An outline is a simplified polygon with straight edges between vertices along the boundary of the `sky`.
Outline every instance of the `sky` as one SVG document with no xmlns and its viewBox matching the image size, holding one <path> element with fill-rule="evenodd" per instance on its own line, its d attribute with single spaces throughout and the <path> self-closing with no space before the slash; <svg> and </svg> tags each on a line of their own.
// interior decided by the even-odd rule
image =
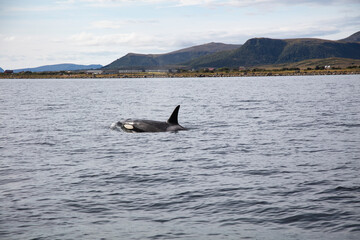
<svg viewBox="0 0 360 240">
<path fill-rule="evenodd" d="M 249 39 L 255 37 L 265 37 L 282 39 L 291 38 L 318 38 L 334 40 L 345 38 L 360 30 L 360 0 L 0 0 L 0 67 L 4 69 L 16 69 L 63 63 L 88 64 L 97 64 L 106 65 L 128 53 L 137 53 L 152 54 L 165 53 L 192 46 L 213 42 L 220 42 L 230 44 L 243 44 Z"/>
</svg>

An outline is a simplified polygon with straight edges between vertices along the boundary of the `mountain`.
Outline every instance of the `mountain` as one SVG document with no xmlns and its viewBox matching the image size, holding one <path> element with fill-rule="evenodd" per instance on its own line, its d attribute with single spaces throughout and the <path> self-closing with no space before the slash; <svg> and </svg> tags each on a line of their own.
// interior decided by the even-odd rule
<svg viewBox="0 0 360 240">
<path fill-rule="evenodd" d="M 3 73 L 4 71 L 0 66 L 0 73 Z"/>
<path fill-rule="evenodd" d="M 22 72 L 30 71 L 33 72 L 38 72 L 57 71 L 69 71 L 82 70 L 99 69 L 103 66 L 101 65 L 86 65 L 66 64 L 57 64 L 55 65 L 47 65 L 33 68 L 29 68 L 19 69 L 14 70 L 15 73 Z"/>
<path fill-rule="evenodd" d="M 130 53 L 116 60 L 102 68 L 107 70 L 122 69 L 132 69 L 155 68 L 168 68 L 175 65 L 180 65 L 183 63 L 199 57 L 208 55 L 213 53 L 227 51 L 237 49 L 242 45 L 225 44 L 221 43 L 216 43 L 212 42 L 207 44 L 195 46 L 164 54 L 142 54 Z"/>
<path fill-rule="evenodd" d="M 319 59 L 336 57 L 339 58 L 343 58 L 360 59 L 360 43 L 352 42 L 334 41 L 308 38 L 306 39 L 287 39 L 283 40 L 279 39 L 261 38 L 254 38 L 249 40 L 239 48 L 231 52 L 214 54 L 198 58 L 186 63 L 186 65 L 196 68 L 209 67 L 225 67 L 254 66 L 271 64 L 290 63 L 296 62 L 309 59 Z"/>
<path fill-rule="evenodd" d="M 360 31 L 357 32 L 348 37 L 344 39 L 338 41 L 345 42 L 360 42 Z"/>
</svg>

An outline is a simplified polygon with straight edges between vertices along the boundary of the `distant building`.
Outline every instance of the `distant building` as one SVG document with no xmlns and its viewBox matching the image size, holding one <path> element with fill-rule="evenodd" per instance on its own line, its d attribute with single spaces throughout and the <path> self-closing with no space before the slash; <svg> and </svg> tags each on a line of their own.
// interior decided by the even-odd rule
<svg viewBox="0 0 360 240">
<path fill-rule="evenodd" d="M 119 70 L 118 73 L 139 73 L 144 72 L 144 70 Z"/>
<path fill-rule="evenodd" d="M 145 72 L 150 72 L 151 74 L 151 72 L 166 73 L 170 71 L 168 70 L 157 69 L 155 70 L 145 70 Z"/>
<path fill-rule="evenodd" d="M 5 70 L 4 73 L 7 74 L 12 74 L 13 72 L 13 70 Z"/>
<path fill-rule="evenodd" d="M 87 70 L 86 73 L 89 74 L 96 74 L 94 75 L 98 74 L 102 74 L 104 72 L 101 70 Z"/>
<path fill-rule="evenodd" d="M 327 65 L 323 68 L 327 69 L 331 69 L 331 66 L 329 65 Z"/>
</svg>

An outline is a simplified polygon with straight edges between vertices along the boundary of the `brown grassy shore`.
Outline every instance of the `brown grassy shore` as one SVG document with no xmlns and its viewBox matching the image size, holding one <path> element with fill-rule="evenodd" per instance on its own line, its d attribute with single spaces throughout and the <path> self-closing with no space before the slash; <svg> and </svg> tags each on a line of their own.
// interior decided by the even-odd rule
<svg viewBox="0 0 360 240">
<path fill-rule="evenodd" d="M 240 77 L 263 76 L 295 76 L 318 75 L 341 75 L 360 74 L 360 67 L 354 67 L 356 68 L 334 69 L 290 69 L 286 68 L 280 69 L 258 69 L 258 68 L 240 71 L 230 70 L 206 71 L 191 72 L 193 71 L 174 73 L 169 73 L 149 72 L 143 73 L 111 74 L 89 74 L 82 72 L 50 72 L 32 73 L 28 72 L 18 73 L 0 73 L 0 78 L 5 79 L 57 79 L 86 78 L 187 78 L 210 77 Z"/>
</svg>

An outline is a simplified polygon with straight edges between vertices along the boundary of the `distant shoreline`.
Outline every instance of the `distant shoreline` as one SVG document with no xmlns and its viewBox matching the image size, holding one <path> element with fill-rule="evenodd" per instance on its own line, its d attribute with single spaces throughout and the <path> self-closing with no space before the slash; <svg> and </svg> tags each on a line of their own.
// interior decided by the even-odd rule
<svg viewBox="0 0 360 240">
<path fill-rule="evenodd" d="M 154 72 L 138 73 L 134 73 L 102 74 L 91 74 L 87 73 L 65 72 L 57 72 L 27 73 L 29 72 L 21 73 L 0 73 L 0 79 L 63 79 L 82 78 L 86 79 L 97 78 L 192 78 L 215 77 L 246 77 L 269 76 L 300 76 L 323 75 L 356 75 L 360 74 L 360 68 L 353 68 L 351 69 L 340 69 L 318 70 L 269 70 L 259 69 L 244 71 L 215 72 L 191 72 L 169 73 Z"/>
</svg>

